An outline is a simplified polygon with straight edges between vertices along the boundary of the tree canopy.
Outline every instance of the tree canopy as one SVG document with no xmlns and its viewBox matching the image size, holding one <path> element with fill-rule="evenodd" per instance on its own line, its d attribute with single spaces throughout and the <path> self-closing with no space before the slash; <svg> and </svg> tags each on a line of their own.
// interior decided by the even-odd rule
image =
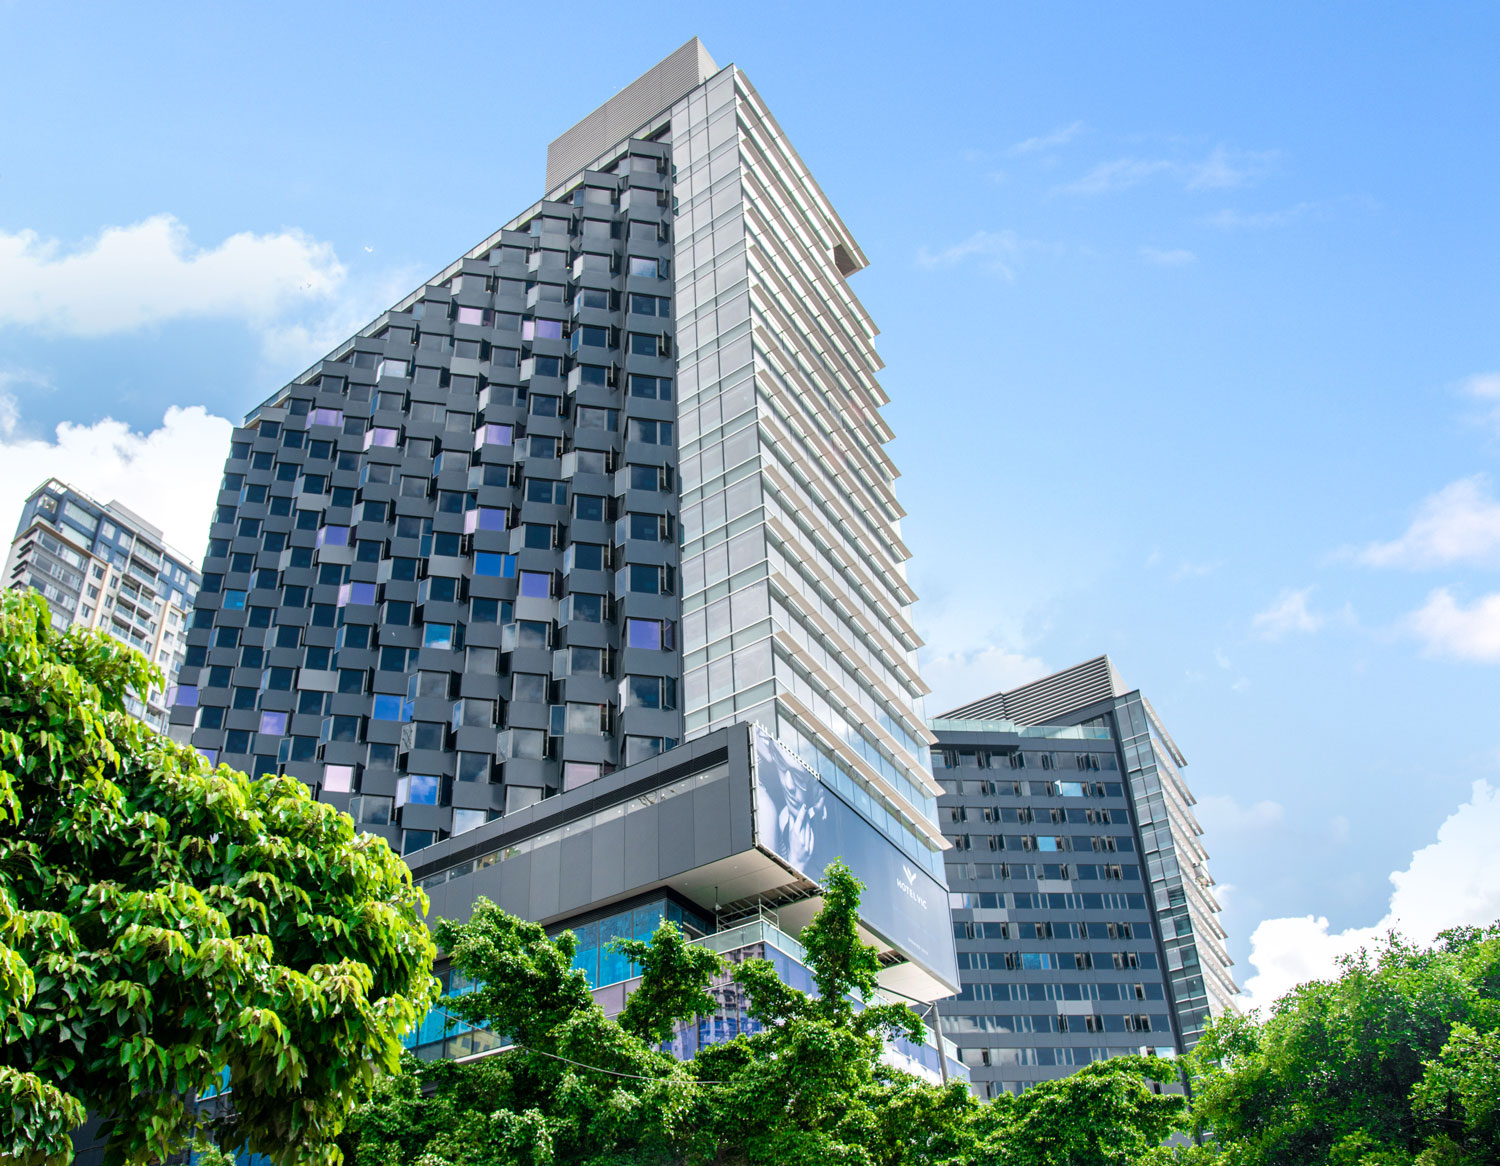
<svg viewBox="0 0 1500 1166">
<path fill-rule="evenodd" d="M 348 816 L 315 801 L 300 780 L 279 775 L 252 781 L 153 731 L 126 712 L 126 698 L 162 681 L 142 656 L 97 632 L 55 630 L 40 596 L 0 594 L 0 1158 L 29 1166 L 64 1164 L 73 1157 L 68 1133 L 90 1112 L 104 1116 L 111 1162 L 157 1162 L 194 1134 L 193 1098 L 230 1083 L 233 1121 L 217 1133 L 220 1143 L 264 1152 L 276 1163 L 336 1162 L 335 1138 L 352 1103 L 380 1072 L 398 1068 L 401 1035 L 415 1024 L 436 994 L 425 897 L 385 841 L 355 832 Z"/>
<path fill-rule="evenodd" d="M 708 987 L 721 969 L 718 956 L 686 942 L 674 925 L 664 921 L 649 941 L 616 941 L 640 968 L 641 981 L 617 1019 L 607 1018 L 595 1002 L 583 973 L 571 967 L 576 944 L 570 932 L 554 937 L 482 900 L 466 924 L 439 924 L 438 939 L 473 988 L 443 1001 L 452 1014 L 502 1033 L 510 1048 L 470 1063 L 408 1061 L 406 1074 L 383 1080 L 350 1122 L 342 1141 L 357 1166 L 772 1166 L 978 1166 L 1117 1166 L 1160 1141 L 1181 1118 L 1182 1097 L 1156 1091 L 1156 1080 L 1176 1073 L 1172 1062 L 1126 1057 L 984 1107 L 961 1081 L 941 1087 L 893 1067 L 884 1058 L 887 1037 L 921 1038 L 922 1021 L 908 1008 L 874 1000 L 879 961 L 857 932 L 860 885 L 843 863 L 825 872 L 823 908 L 801 935 L 816 995 L 787 986 L 767 959 L 749 959 L 732 968 L 732 983 L 760 1028 L 677 1061 L 659 1047 L 677 1023 L 718 1009 Z"/>
<path fill-rule="evenodd" d="M 1392 936 L 1374 949 L 1345 958 L 1337 979 L 1301 985 L 1275 1003 L 1266 1017 L 1224 1017 L 1213 1023 L 1187 1061 L 1193 1085 L 1192 1125 L 1213 1143 L 1192 1157 L 1237 1166 L 1279 1166 L 1284 1163 L 1329 1163 L 1335 1166 L 1473 1166 L 1500 1161 L 1500 926 L 1449 930 L 1427 949 Z"/>
</svg>

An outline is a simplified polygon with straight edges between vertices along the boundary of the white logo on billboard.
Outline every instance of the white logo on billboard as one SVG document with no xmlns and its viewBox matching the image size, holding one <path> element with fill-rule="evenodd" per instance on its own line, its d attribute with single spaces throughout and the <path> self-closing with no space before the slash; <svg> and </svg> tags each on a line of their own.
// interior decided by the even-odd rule
<svg viewBox="0 0 1500 1166">
<path fill-rule="evenodd" d="M 915 889 L 915 880 L 919 871 L 903 862 L 902 869 L 906 881 L 898 881 L 898 886 L 901 892 L 925 910 L 927 906 L 927 899 Z"/>
</svg>

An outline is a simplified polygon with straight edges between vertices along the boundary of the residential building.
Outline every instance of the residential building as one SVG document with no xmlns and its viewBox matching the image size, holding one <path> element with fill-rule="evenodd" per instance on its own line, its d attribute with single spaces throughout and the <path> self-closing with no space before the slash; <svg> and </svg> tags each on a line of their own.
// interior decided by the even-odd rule
<svg viewBox="0 0 1500 1166">
<path fill-rule="evenodd" d="M 545 195 L 253 410 L 232 437 L 172 722 L 181 738 L 242 769 L 291 773 L 400 850 L 430 892 L 436 913 L 461 918 L 480 893 L 529 918 L 589 936 L 579 957 L 607 1002 L 621 1002 L 631 969 L 601 949 L 610 937 L 671 917 L 732 956 L 773 949 L 797 977 L 794 935 L 816 908 L 825 863 L 843 854 L 868 885 L 864 919 L 890 991 L 926 1002 L 957 989 L 937 808 L 904 560 L 872 322 L 847 282 L 867 260 L 741 69 L 717 67 L 695 38 L 550 144 Z M 736 1030 L 743 1019 L 731 1002 L 686 1042 Z M 442 1031 L 418 1037 L 423 1051 L 444 1047 Z"/>
<path fill-rule="evenodd" d="M 1235 987 L 1191 795 L 1181 773 L 1186 761 L 1143 694 L 1123 685 L 1108 657 L 1102 656 L 1036 681 L 965 705 L 935 718 L 934 770 L 944 790 L 939 802 L 943 827 L 953 844 L 946 862 L 962 992 L 939 1006 L 944 1031 L 959 1045 L 976 1091 L 985 1097 L 1065 1074 L 1094 1059 L 1146 1051 L 1172 1055 L 1192 1048 L 1209 1018 L 1234 1010 Z"/>
<path fill-rule="evenodd" d="M 7 557 L 4 578 L 6 587 L 35 589 L 48 600 L 53 624 L 60 630 L 78 626 L 98 629 L 142 653 L 165 674 L 166 685 L 130 701 L 130 711 L 160 731 L 167 723 L 166 693 L 183 661 L 187 623 L 200 576 L 192 561 L 166 544 L 161 530 L 115 500 L 104 505 L 58 479 L 50 478 L 28 496 Z"/>
</svg>

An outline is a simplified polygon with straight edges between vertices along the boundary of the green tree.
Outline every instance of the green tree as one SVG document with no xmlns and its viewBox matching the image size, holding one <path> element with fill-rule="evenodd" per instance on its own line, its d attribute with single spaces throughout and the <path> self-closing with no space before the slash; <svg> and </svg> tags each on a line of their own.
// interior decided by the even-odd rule
<svg viewBox="0 0 1500 1166">
<path fill-rule="evenodd" d="M 782 982 L 770 960 L 748 960 L 735 967 L 733 978 L 746 994 L 749 1015 L 762 1025 L 761 1031 L 701 1050 L 691 1065 L 700 1079 L 720 1081 L 694 1135 L 695 1159 L 721 1166 L 766 1163 L 799 1166 L 830 1162 L 906 1164 L 943 1161 L 961 1153 L 970 1142 L 967 1123 L 977 1105 L 962 1083 L 942 1090 L 884 1064 L 882 1055 L 887 1038 L 923 1041 L 923 1021 L 905 1005 L 875 1002 L 879 965 L 875 949 L 858 938 L 858 910 L 862 885 L 841 860 L 825 871 L 823 906 L 800 935 L 818 994 L 812 997 Z"/>
<path fill-rule="evenodd" d="M 220 1144 L 265 1152 L 276 1162 L 336 1162 L 333 1141 L 352 1102 L 378 1073 L 398 1067 L 401 1034 L 411 1028 L 435 995 L 425 898 L 384 841 L 356 833 L 348 816 L 316 802 L 294 777 L 247 778 L 224 767 L 212 771 L 196 752 L 154 732 L 125 712 L 127 696 L 160 683 L 160 675 L 140 655 L 95 632 L 56 633 L 41 598 L 9 592 L 0 597 L 0 1156 L 27 1166 L 70 1162 L 69 1132 L 89 1110 L 104 1115 L 111 1162 L 152 1162 L 180 1149 L 195 1130 L 191 1097 L 213 1091 L 228 1076 L 234 1119 L 217 1133 Z"/>
<path fill-rule="evenodd" d="M 1066 1077 L 1033 1085 L 1018 1097 L 1002 1094 L 985 1107 L 976 1122 L 983 1132 L 978 1160 L 998 1166 L 1122 1166 L 1139 1161 L 1182 1125 L 1186 1109 L 1185 1096 L 1159 1088 L 1165 1082 L 1177 1083 L 1177 1062 L 1148 1056 L 1126 1056 L 1092 1063 Z"/>
<path fill-rule="evenodd" d="M 1447 931 L 1428 949 L 1391 936 L 1379 947 L 1344 959 L 1337 979 L 1302 985 L 1275 1003 L 1266 1017 L 1225 1017 L 1213 1022 L 1187 1061 L 1193 1080 L 1192 1123 L 1198 1134 L 1211 1136 L 1212 1145 L 1198 1154 L 1238 1166 L 1279 1166 L 1290 1163 L 1359 1166 L 1494 1161 L 1495 1035 L 1500 1029 L 1500 927 Z"/>
</svg>

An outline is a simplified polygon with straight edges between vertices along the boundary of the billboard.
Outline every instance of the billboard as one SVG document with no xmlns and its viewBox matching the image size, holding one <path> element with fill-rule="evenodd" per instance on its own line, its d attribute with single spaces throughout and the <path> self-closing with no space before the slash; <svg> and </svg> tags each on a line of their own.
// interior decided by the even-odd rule
<svg viewBox="0 0 1500 1166">
<path fill-rule="evenodd" d="M 832 860 L 842 857 L 865 886 L 859 912 L 867 926 L 909 957 L 949 983 L 958 982 L 946 889 L 760 726 L 752 726 L 756 842 L 816 883 Z"/>
</svg>

